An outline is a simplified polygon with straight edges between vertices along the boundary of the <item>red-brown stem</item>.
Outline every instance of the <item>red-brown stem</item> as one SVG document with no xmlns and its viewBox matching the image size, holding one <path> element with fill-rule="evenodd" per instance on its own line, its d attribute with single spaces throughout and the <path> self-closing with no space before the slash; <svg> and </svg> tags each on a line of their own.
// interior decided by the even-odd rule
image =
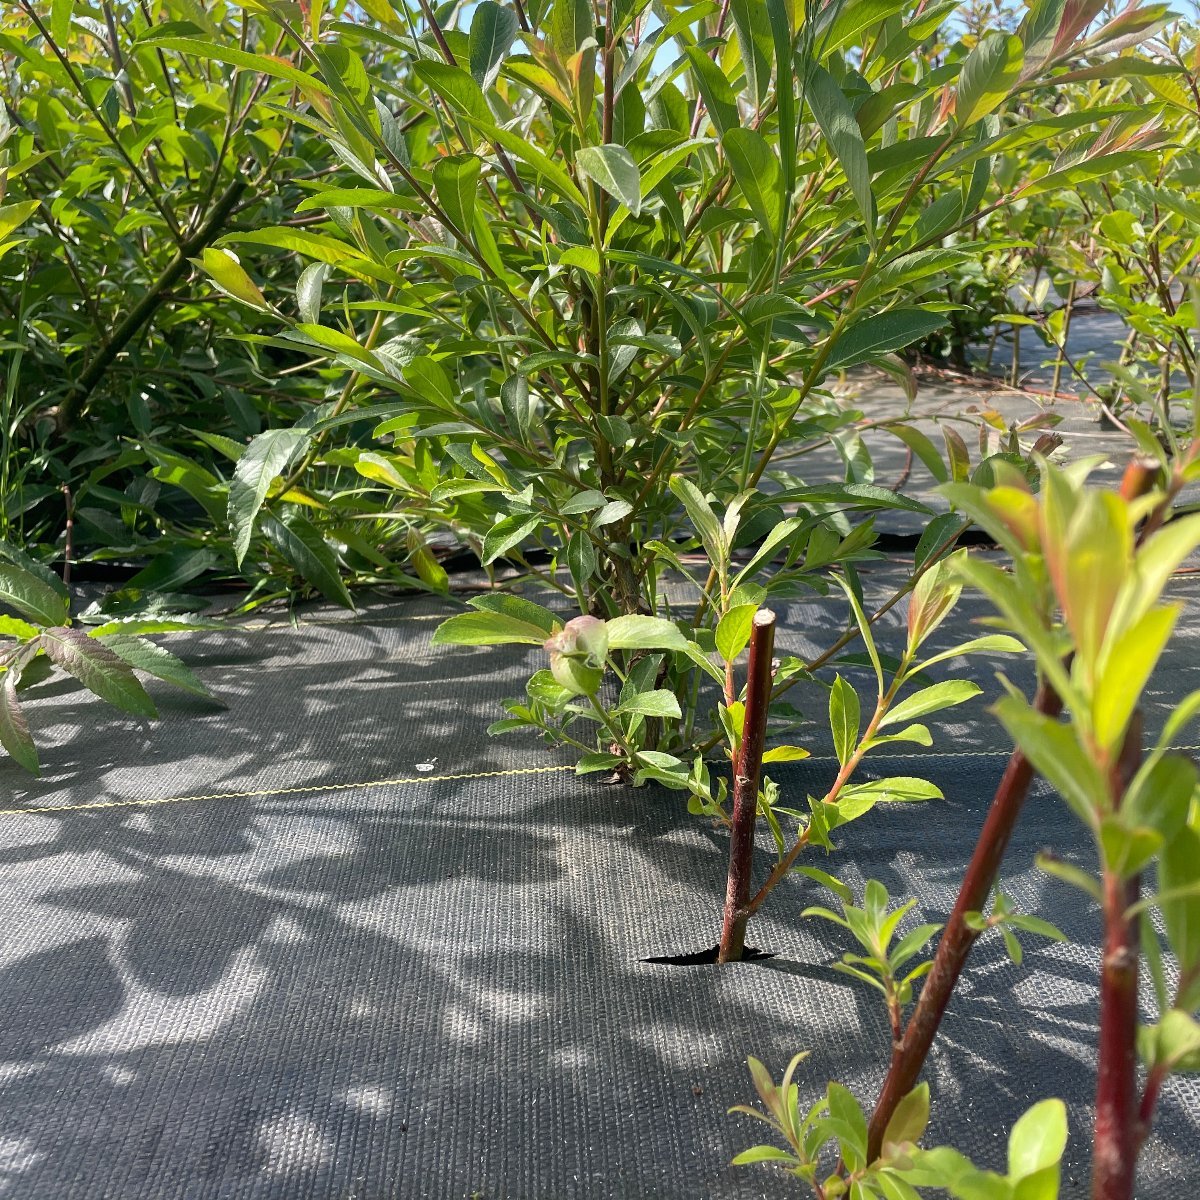
<svg viewBox="0 0 1200 1200">
<path fill-rule="evenodd" d="M 1003 856 L 1024 803 L 1033 774 L 1032 766 L 1018 748 L 1014 748 L 982 829 L 950 917 L 940 939 L 931 970 L 901 1040 L 894 1044 L 891 1064 L 870 1122 L 868 1134 L 868 1161 L 873 1161 L 881 1152 L 884 1132 L 900 1101 L 915 1086 L 952 995 L 978 933 L 966 927 L 966 912 L 982 911 L 995 882 Z M 1148 460 L 1136 455 L 1126 468 L 1120 488 L 1120 496 L 1128 502 L 1150 491 L 1157 481 L 1157 471 Z M 1062 698 L 1045 682 L 1039 688 L 1034 703 L 1035 711 L 1056 718 L 1062 710 Z M 1148 535 L 1144 526 L 1138 542 Z"/>
<path fill-rule="evenodd" d="M 978 934 L 966 925 L 965 914 L 984 910 L 1032 780 L 1033 768 L 1020 749 L 1014 749 L 998 786 L 947 924 L 939 941 L 934 963 L 901 1039 L 894 1044 L 891 1064 L 871 1119 L 868 1132 L 868 1161 L 873 1161 L 881 1152 L 884 1132 L 900 1100 L 915 1086 L 955 987 Z M 1062 699 L 1044 682 L 1035 696 L 1034 709 L 1045 716 L 1056 717 L 1062 710 Z"/>
<path fill-rule="evenodd" d="M 739 961 L 744 951 L 745 932 L 749 914 L 746 907 L 749 897 L 758 793 L 772 679 L 772 662 L 775 614 L 764 608 L 755 614 L 751 633 L 746 700 L 740 748 L 735 762 L 733 811 L 726 899 L 718 962 Z"/>
<path fill-rule="evenodd" d="M 1123 500 L 1130 501 L 1148 493 L 1158 483 L 1161 472 L 1157 461 L 1147 456 L 1138 454 L 1132 457 L 1125 469 L 1119 491 Z"/>
<path fill-rule="evenodd" d="M 1128 910 L 1138 899 L 1139 877 L 1126 878 L 1106 867 L 1103 873 L 1103 906 L 1105 934 L 1100 991 L 1099 1050 L 1091 1200 L 1132 1200 L 1137 1156 L 1143 1139 L 1137 1092 L 1137 1052 L 1139 939 L 1137 918 L 1128 916 Z M 1110 774 L 1110 789 L 1114 811 L 1118 808 L 1141 757 L 1141 715 L 1135 712 L 1120 755 Z"/>
</svg>

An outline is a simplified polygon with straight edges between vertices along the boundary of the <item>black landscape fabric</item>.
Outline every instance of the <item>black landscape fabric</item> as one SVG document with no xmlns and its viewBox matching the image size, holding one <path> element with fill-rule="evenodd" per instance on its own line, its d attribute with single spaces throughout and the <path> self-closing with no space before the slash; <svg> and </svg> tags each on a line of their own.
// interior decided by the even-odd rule
<svg viewBox="0 0 1200 1200">
<path fill-rule="evenodd" d="M 173 643 L 229 707 L 220 711 L 157 689 L 164 719 L 154 726 L 128 720 L 62 683 L 30 706 L 46 769 L 38 782 L 0 761 L 0 1012 L 0 1195 L 20 1200 L 381 1200 L 385 1198 L 778 1197 L 799 1195 L 795 1182 L 768 1169 L 728 1166 L 765 1128 L 725 1111 L 754 1097 L 744 1059 L 754 1053 L 779 1074 L 795 1050 L 812 1051 L 799 1076 L 802 1094 L 815 1097 L 832 1077 L 871 1101 L 889 1041 L 877 996 L 829 967 L 849 945 L 837 927 L 799 915 L 828 896 L 799 876 L 780 889 L 752 927 L 751 941 L 776 957 L 724 968 L 651 965 L 641 959 L 704 949 L 717 936 L 727 841 L 666 791 L 606 787 L 525 738 L 487 739 L 484 728 L 542 658 L 537 650 L 436 650 L 428 638 L 448 602 L 419 599 L 372 606 L 356 618 L 315 610 L 305 620 L 181 638 Z M 951 1143 L 987 1166 L 1003 1169 L 1006 1129 L 1034 1101 L 1057 1094 L 1071 1107 L 1064 1197 L 1084 1197 L 1095 1038 L 1098 918 L 1076 895 L 1032 866 L 1041 847 L 1086 865 L 1089 847 L 1060 800 L 1039 784 L 1004 863 L 1003 888 L 1019 907 L 1059 923 L 1073 943 L 1027 938 L 1020 967 L 990 937 L 978 946 L 927 1071 L 935 1097 L 929 1143 Z M 943 787 L 945 801 L 882 808 L 841 832 L 837 856 L 810 860 L 859 889 L 870 877 L 919 902 L 909 921 L 943 920 L 1005 759 L 1003 736 L 986 710 L 1000 660 L 976 660 L 966 668 L 988 695 L 946 715 L 931 752 L 869 761 L 877 774 L 921 774 Z M 1200 1088 L 1180 1078 L 1166 1088 L 1138 1188 L 1145 1200 L 1192 1200 L 1200 1191 Z M 814 747 L 814 759 L 772 771 L 796 803 L 833 775 L 818 692 L 797 700 L 813 724 L 792 737 Z M 837 635 L 838 609 L 819 600 L 780 607 L 782 653 L 813 652 Z M 1198 683 L 1194 614 L 1153 694 L 1149 722 Z M 1200 600 L 1194 581 L 1175 584 L 1179 599 Z M 866 581 L 886 591 L 886 569 Z"/>
</svg>

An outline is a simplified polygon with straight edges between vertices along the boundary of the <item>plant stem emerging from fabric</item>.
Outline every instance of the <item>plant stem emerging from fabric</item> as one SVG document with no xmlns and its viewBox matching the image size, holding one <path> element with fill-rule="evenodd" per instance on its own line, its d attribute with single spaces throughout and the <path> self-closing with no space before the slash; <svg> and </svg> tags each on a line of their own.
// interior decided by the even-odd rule
<svg viewBox="0 0 1200 1200">
<path fill-rule="evenodd" d="M 771 668 L 776 614 L 764 608 L 755 614 L 751 635 L 745 711 L 740 748 L 735 765 L 733 817 L 724 919 L 718 959 L 722 963 L 740 960 L 744 950 L 746 925 L 750 915 L 748 905 L 759 785 L 773 673 Z"/>
</svg>

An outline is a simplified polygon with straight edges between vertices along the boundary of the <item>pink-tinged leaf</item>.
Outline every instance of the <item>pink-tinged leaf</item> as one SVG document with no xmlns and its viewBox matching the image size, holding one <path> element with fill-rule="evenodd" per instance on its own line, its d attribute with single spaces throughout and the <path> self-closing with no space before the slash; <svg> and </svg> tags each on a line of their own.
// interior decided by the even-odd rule
<svg viewBox="0 0 1200 1200">
<path fill-rule="evenodd" d="M 122 710 L 137 716 L 151 718 L 157 715 L 155 706 L 129 665 L 103 643 L 76 629 L 60 626 L 46 630 L 42 635 L 41 644 L 47 655 L 61 668 L 77 679 L 93 693 Z"/>
<path fill-rule="evenodd" d="M 18 700 L 17 689 L 22 669 L 31 656 L 23 653 L 13 660 L 0 679 L 0 744 L 20 765 L 33 774 L 39 774 L 38 757 L 28 724 Z"/>
</svg>

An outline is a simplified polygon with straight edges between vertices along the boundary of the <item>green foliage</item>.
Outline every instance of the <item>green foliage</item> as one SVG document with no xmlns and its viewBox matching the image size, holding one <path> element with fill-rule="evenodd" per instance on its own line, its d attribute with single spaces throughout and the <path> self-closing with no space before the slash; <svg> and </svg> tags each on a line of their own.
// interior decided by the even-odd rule
<svg viewBox="0 0 1200 1200">
<path fill-rule="evenodd" d="M 778 1086 L 765 1066 L 753 1057 L 747 1061 L 764 1110 L 740 1105 L 729 1110 L 765 1123 L 788 1149 L 762 1143 L 736 1155 L 734 1165 L 773 1164 L 813 1186 L 815 1193 L 824 1197 L 852 1196 L 857 1200 L 911 1200 L 924 1194 L 948 1195 L 959 1200 L 1053 1200 L 1059 1195 L 1061 1157 L 1066 1147 L 1068 1130 L 1065 1104 L 1058 1100 L 1046 1100 L 1032 1107 L 1017 1121 L 1009 1135 L 1007 1172 L 1003 1175 L 980 1169 L 958 1151 L 948 1147 L 922 1148 L 919 1144 L 928 1124 L 930 1103 L 928 1084 L 921 1084 L 900 1102 L 884 1136 L 884 1153 L 872 1163 L 866 1162 L 867 1118 L 851 1093 L 837 1082 L 828 1083 L 824 1095 L 805 1111 L 800 1110 L 796 1073 L 808 1054 L 796 1054 Z"/>
<path fill-rule="evenodd" d="M 18 616 L 0 616 L 0 745 L 15 760 L 35 775 L 39 770 L 39 757 L 21 701 L 22 691 L 46 679 L 56 666 L 97 696 L 128 714 L 143 718 L 156 717 L 156 707 L 134 670 L 143 672 L 210 699 L 208 691 L 181 659 L 147 638 L 147 634 L 213 627 L 214 623 L 198 618 L 161 618 L 154 621 L 105 621 L 87 630 L 71 623 L 69 591 L 57 576 L 5 543 L 0 542 L 0 602 Z"/>
</svg>

